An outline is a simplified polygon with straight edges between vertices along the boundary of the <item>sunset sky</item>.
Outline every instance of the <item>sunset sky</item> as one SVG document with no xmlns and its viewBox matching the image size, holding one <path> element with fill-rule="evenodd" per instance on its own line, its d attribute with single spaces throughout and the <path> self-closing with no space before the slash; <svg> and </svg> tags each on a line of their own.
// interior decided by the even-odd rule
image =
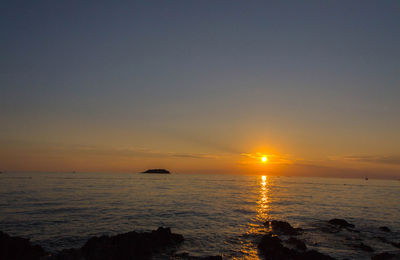
<svg viewBox="0 0 400 260">
<path fill-rule="evenodd" d="M 89 4 L 81 1 L 3 1 L 0 11 L 0 171 L 35 171 L 136 172 L 151 168 L 164 168 L 181 173 L 218 173 L 320 176 L 400 178 L 400 1 L 127 1 L 118 4 L 112 1 L 95 1 Z M 260 161 L 263 156 L 268 158 L 267 162 Z"/>
</svg>

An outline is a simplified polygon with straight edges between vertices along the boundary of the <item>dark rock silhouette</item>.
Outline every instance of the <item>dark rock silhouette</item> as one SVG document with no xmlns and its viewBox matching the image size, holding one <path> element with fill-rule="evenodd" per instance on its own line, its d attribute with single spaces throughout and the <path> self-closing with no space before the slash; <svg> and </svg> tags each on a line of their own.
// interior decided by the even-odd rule
<svg viewBox="0 0 400 260">
<path fill-rule="evenodd" d="M 222 256 L 217 255 L 215 256 L 206 256 L 200 257 L 194 256 L 190 256 L 190 254 L 186 252 L 183 253 L 175 254 L 173 259 L 177 259 L 192 260 L 221 260 L 223 259 Z"/>
<path fill-rule="evenodd" d="M 97 259 L 95 260 L 108 259 L 141 259 L 150 257 L 153 252 L 167 246 L 177 245 L 179 243 L 183 242 L 184 239 L 182 235 L 171 233 L 170 228 L 164 228 L 160 227 L 155 231 L 148 233 L 138 233 L 134 231 L 109 237 L 108 236 L 96 237 L 91 237 L 81 249 L 83 254 L 87 260 Z"/>
<path fill-rule="evenodd" d="M 390 242 L 392 246 L 393 245 L 395 247 L 400 248 L 400 242 L 398 243 L 394 242 Z"/>
<path fill-rule="evenodd" d="M 156 174 L 170 174 L 170 172 L 168 170 L 164 169 L 149 169 L 141 173 Z"/>
<path fill-rule="evenodd" d="M 362 243 L 354 245 L 354 247 L 362 250 L 368 252 L 374 252 L 374 249 L 368 245 L 364 244 L 365 243 Z"/>
<path fill-rule="evenodd" d="M 321 253 L 315 250 L 311 250 L 300 254 L 299 256 L 294 259 L 296 260 L 334 260 L 336 259 L 332 257 Z"/>
<path fill-rule="evenodd" d="M 284 242 L 291 245 L 292 245 L 296 247 L 296 249 L 302 250 L 306 250 L 307 248 L 304 242 L 294 237 L 290 237 L 289 239 Z"/>
<path fill-rule="evenodd" d="M 259 250 L 262 252 L 264 259 L 269 260 L 334 260 L 334 258 L 324 254 L 318 252 L 314 250 L 303 252 L 299 252 L 295 250 L 286 247 L 282 245 L 282 241 L 277 237 L 270 234 L 267 234 L 262 237 L 260 242 L 258 245 Z"/>
<path fill-rule="evenodd" d="M 400 259 L 400 255 L 398 254 L 394 254 L 386 252 L 385 252 L 383 253 L 382 253 L 375 255 L 371 257 L 371 260 L 398 260 Z"/>
<path fill-rule="evenodd" d="M 0 259 L 15 260 L 19 259 L 34 260 L 38 260 L 42 257 L 46 255 L 45 251 L 41 246 L 37 245 L 32 245 L 29 239 L 18 237 L 13 237 L 1 231 L 0 232 Z"/>
<path fill-rule="evenodd" d="M 122 260 L 141 259 L 150 259 L 153 254 L 167 247 L 176 246 L 184 240 L 183 235 L 171 233 L 170 228 L 159 227 L 157 230 L 150 232 L 138 233 L 134 231 L 113 236 L 92 237 L 86 242 L 82 248 L 78 249 L 71 249 L 63 250 L 58 254 L 50 258 L 56 260 L 70 260 L 74 259 L 97 260 L 101 260 L 118 259 Z"/>
<path fill-rule="evenodd" d="M 271 226 L 274 233 L 286 235 L 298 235 L 301 231 L 301 229 L 297 228 L 293 228 L 288 222 L 284 221 L 282 221 L 274 220 L 269 223 L 268 221 L 264 224 L 268 226 L 270 225 Z"/>
<path fill-rule="evenodd" d="M 338 219 L 334 218 L 336 219 L 332 219 L 328 221 L 329 224 L 342 228 L 352 228 L 356 227 L 354 225 L 347 222 L 346 220 L 342 219 Z"/>
<path fill-rule="evenodd" d="M 383 226 L 378 228 L 381 229 L 379 230 L 386 232 L 391 232 L 391 231 L 387 226 Z"/>
</svg>

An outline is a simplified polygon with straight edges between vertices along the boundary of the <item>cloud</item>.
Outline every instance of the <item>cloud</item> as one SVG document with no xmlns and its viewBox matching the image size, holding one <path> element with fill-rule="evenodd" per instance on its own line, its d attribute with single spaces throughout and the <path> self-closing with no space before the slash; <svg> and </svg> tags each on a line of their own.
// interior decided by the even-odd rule
<svg viewBox="0 0 400 260">
<path fill-rule="evenodd" d="M 167 151 L 161 151 L 138 147 L 128 147 L 122 148 L 88 145 L 78 145 L 58 143 L 42 143 L 18 141 L 5 143 L 0 141 L 0 143 L 5 151 L 15 150 L 21 153 L 30 153 L 41 154 L 47 156 L 51 155 L 52 156 L 64 154 L 71 154 L 89 156 L 99 156 L 122 157 L 136 157 L 159 158 L 180 158 L 203 159 L 217 159 L 220 157 L 212 154 L 194 153 Z"/>
<path fill-rule="evenodd" d="M 400 156 L 357 156 L 351 155 L 349 156 L 344 156 L 343 159 L 347 161 L 351 161 L 367 163 L 378 163 L 383 164 L 400 165 Z"/>
<path fill-rule="evenodd" d="M 200 159 L 218 159 L 218 156 L 213 155 L 201 154 L 184 154 L 181 153 L 177 154 L 172 154 L 173 157 L 187 158 Z"/>
</svg>

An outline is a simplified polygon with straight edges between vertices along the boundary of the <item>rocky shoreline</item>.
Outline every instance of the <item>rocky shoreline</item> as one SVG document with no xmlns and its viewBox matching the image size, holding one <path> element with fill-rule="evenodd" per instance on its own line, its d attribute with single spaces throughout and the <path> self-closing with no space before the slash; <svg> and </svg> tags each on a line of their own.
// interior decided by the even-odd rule
<svg viewBox="0 0 400 260">
<path fill-rule="evenodd" d="M 175 254 L 175 253 L 180 244 L 184 242 L 184 237 L 179 234 L 172 233 L 170 228 L 159 227 L 158 229 L 150 232 L 139 233 L 134 231 L 113 236 L 90 237 L 87 241 L 81 248 L 76 248 L 66 249 L 54 254 L 47 252 L 39 245 L 33 245 L 28 239 L 19 237 L 13 237 L 5 233 L 0 231 L 0 259 L 15 260 L 19 259 L 34 260 L 104 260 L 119 259 L 123 260 L 134 259 L 161 259 L 204 260 L 216 260 L 223 259 L 222 255 L 212 256 L 196 257 L 186 253 Z M 287 221 L 273 220 L 264 222 L 264 225 L 268 231 L 262 236 L 255 246 L 258 247 L 260 258 L 267 260 L 334 260 L 335 258 L 317 251 L 313 249 L 309 249 L 304 241 L 299 238 L 305 231 L 301 228 L 294 228 Z M 371 253 L 371 260 L 389 260 L 400 259 L 400 251 L 382 252 L 378 254 L 374 254 L 375 250 L 371 246 L 366 244 L 362 241 L 358 241 L 352 246 L 355 249 Z M 344 230 L 355 233 L 359 233 L 354 224 L 352 224 L 343 219 L 332 219 L 327 221 L 323 231 L 329 233 L 334 234 Z M 391 245 L 395 248 L 400 248 L 400 243 L 394 242 L 382 237 L 376 237 L 379 241 Z M 392 231 L 387 227 L 379 227 L 380 231 L 389 233 Z"/>
</svg>

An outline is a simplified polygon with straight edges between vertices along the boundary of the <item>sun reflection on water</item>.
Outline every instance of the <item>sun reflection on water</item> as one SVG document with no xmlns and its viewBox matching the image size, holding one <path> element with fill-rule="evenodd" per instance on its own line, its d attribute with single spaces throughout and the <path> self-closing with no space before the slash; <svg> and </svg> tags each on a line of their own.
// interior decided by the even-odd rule
<svg viewBox="0 0 400 260">
<path fill-rule="evenodd" d="M 263 176 L 261 177 L 260 188 L 260 194 L 259 201 L 256 203 L 258 204 L 257 211 L 257 220 L 260 221 L 264 222 L 268 217 L 269 201 L 269 195 L 268 197 L 269 191 L 269 187 L 268 180 L 267 176 Z"/>
<path fill-rule="evenodd" d="M 246 256 L 239 259 L 260 259 L 257 248 L 257 241 L 261 234 L 265 234 L 268 230 L 268 228 L 264 226 L 264 222 L 269 219 L 268 215 L 270 200 L 269 201 L 270 184 L 270 179 L 266 176 L 261 176 L 259 183 L 259 195 L 258 199 L 256 203 L 256 211 L 257 213 L 255 217 L 249 221 L 248 225 L 248 230 L 245 235 L 245 239 L 241 241 L 242 246 L 241 251 Z"/>
</svg>

